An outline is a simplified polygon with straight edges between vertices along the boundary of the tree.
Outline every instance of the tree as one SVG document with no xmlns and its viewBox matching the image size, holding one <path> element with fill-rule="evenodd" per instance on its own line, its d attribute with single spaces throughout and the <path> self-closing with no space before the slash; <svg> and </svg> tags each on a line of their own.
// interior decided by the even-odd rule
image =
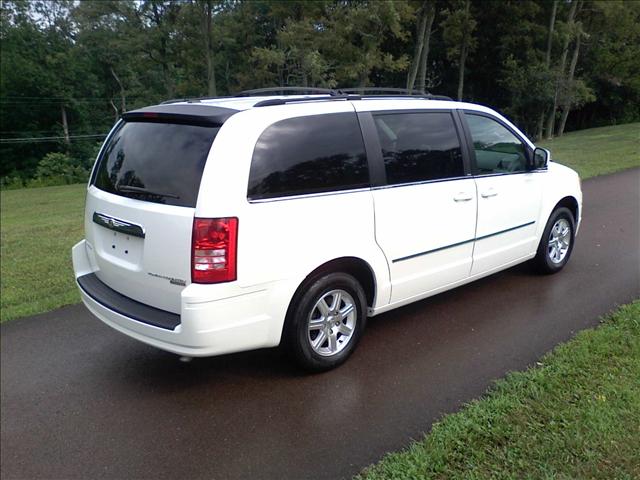
<svg viewBox="0 0 640 480">
<path fill-rule="evenodd" d="M 415 47 L 412 61 L 407 80 L 407 90 L 413 90 L 416 85 L 416 77 L 417 79 L 417 89 L 420 91 L 425 91 L 426 83 L 426 74 L 432 28 L 436 13 L 436 7 L 435 0 L 425 0 L 422 4 L 418 18 Z"/>
<path fill-rule="evenodd" d="M 581 0 L 572 0 L 566 24 L 561 57 L 556 72 L 556 77 L 554 97 L 552 107 L 548 117 L 546 131 L 547 139 L 551 139 L 553 137 L 556 115 L 558 108 L 558 103 L 560 92 L 564 78 L 566 67 L 566 62 L 574 28 L 575 18 L 577 7 Z"/>
<path fill-rule="evenodd" d="M 553 0 L 550 16 L 547 38 L 547 44 L 545 56 L 545 68 L 548 70 L 551 64 L 551 56 L 554 34 L 554 30 L 557 12 L 558 0 Z M 543 109 L 540 115 L 536 131 L 535 139 L 539 140 L 542 139 L 543 135 L 545 112 L 546 109 Z"/>
<path fill-rule="evenodd" d="M 369 85 L 370 77 L 374 70 L 395 71 L 405 71 L 409 62 L 406 54 L 395 56 L 383 49 L 387 38 L 396 38 L 404 40 L 408 37 L 406 22 L 412 11 L 406 2 L 359 1 L 351 3 L 337 3 L 327 10 L 327 29 L 332 40 L 325 49 L 326 56 L 332 60 L 336 81 L 341 85 L 364 87 Z"/>
<path fill-rule="evenodd" d="M 174 46 L 176 35 L 176 26 L 179 12 L 182 7 L 181 3 L 164 0 L 144 0 L 136 10 L 138 21 L 142 31 L 140 46 L 150 59 L 161 68 L 162 81 L 167 96 L 172 98 L 175 94 L 175 62 L 176 52 Z"/>
<path fill-rule="evenodd" d="M 590 89 L 584 83 L 581 79 L 574 79 L 577 64 L 581 45 L 581 39 L 586 35 L 582 30 L 581 24 L 577 22 L 576 26 L 577 30 L 573 55 L 570 64 L 569 70 L 562 89 L 559 102 L 562 113 L 561 118 L 556 135 L 561 136 L 563 135 L 567 119 L 570 111 L 572 107 L 593 99 Z"/>
<path fill-rule="evenodd" d="M 476 27 L 476 22 L 471 13 L 471 0 L 460 0 L 456 2 L 456 8 L 444 11 L 445 19 L 441 24 L 443 31 L 444 40 L 447 46 L 447 58 L 456 62 L 458 67 L 458 78 L 457 99 L 461 101 L 463 94 L 465 70 L 465 66 L 468 55 L 475 49 L 476 43 L 473 33 Z"/>
<path fill-rule="evenodd" d="M 326 4 L 322 2 L 316 2 L 309 8 L 301 8 L 290 11 L 283 17 L 283 12 L 277 9 L 272 12 L 274 24 L 281 26 L 276 30 L 275 45 L 254 48 L 251 56 L 255 64 L 255 74 L 263 78 L 266 82 L 280 86 L 304 86 L 335 87 L 336 83 L 325 53 L 329 33 L 326 16 Z"/>
</svg>

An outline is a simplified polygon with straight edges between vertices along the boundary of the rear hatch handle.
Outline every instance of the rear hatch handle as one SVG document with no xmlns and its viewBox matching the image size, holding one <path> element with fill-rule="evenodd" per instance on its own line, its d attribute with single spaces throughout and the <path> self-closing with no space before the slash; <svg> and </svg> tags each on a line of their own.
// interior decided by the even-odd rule
<svg viewBox="0 0 640 480">
<path fill-rule="evenodd" d="M 124 234 L 141 238 L 145 238 L 145 233 L 144 228 L 140 225 L 132 223 L 97 212 L 93 212 L 93 222 L 105 228 Z"/>
</svg>

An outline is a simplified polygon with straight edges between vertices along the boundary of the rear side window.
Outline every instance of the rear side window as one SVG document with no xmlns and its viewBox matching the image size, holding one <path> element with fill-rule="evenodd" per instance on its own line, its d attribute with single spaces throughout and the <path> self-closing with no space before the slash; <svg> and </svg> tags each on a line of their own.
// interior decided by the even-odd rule
<svg viewBox="0 0 640 480">
<path fill-rule="evenodd" d="M 251 200 L 358 188 L 369 186 L 369 178 L 367 162 L 361 131 L 355 113 L 337 113 L 293 118 L 280 121 L 267 128 L 257 141 L 252 159 L 247 197 Z"/>
<path fill-rule="evenodd" d="M 452 115 L 447 112 L 437 112 L 409 113 L 390 113 L 374 114 L 374 119 L 380 140 L 388 184 L 399 184 L 464 176 L 464 167 L 460 144 Z"/>
<path fill-rule="evenodd" d="M 195 207 L 202 174 L 210 148 L 219 128 L 180 124 L 133 122 L 126 122 L 113 134 L 105 148 L 96 169 L 94 184 L 99 189 L 121 196 L 152 202 L 178 206 Z"/>
</svg>

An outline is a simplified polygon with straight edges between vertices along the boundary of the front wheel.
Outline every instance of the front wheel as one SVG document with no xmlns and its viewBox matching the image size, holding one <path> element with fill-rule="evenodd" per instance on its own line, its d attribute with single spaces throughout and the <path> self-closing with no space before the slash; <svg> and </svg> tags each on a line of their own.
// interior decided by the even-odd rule
<svg viewBox="0 0 640 480">
<path fill-rule="evenodd" d="M 286 324 L 286 335 L 289 349 L 298 363 L 305 368 L 312 371 L 321 371 L 333 368 L 344 362 L 353 351 L 365 327 L 366 319 L 366 303 L 364 291 L 358 281 L 350 275 L 343 273 L 331 273 L 317 279 L 295 299 Z"/>
<path fill-rule="evenodd" d="M 572 252 L 575 235 L 575 221 L 570 210 L 564 207 L 560 207 L 553 212 L 548 221 L 542 236 L 537 252 L 536 256 L 533 261 L 538 271 L 549 274 L 558 272 L 565 266 L 569 259 Z"/>
</svg>

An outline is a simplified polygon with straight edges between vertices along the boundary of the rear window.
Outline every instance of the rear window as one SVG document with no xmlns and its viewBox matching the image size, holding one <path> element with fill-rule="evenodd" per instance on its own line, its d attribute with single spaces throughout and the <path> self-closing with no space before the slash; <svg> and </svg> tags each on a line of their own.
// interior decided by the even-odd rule
<svg viewBox="0 0 640 480">
<path fill-rule="evenodd" d="M 178 206 L 195 207 L 202 174 L 210 148 L 219 128 L 180 124 L 135 122 L 124 122 L 111 137 L 99 160 L 94 179 L 94 185 L 101 190 L 121 196 L 152 202 Z"/>
<path fill-rule="evenodd" d="M 252 158 L 248 190 L 248 199 L 260 199 L 350 189 L 369 186 L 369 176 L 365 151 L 359 124 L 355 113 L 337 113 L 293 118 L 280 121 L 267 128 L 257 141 Z"/>
</svg>

